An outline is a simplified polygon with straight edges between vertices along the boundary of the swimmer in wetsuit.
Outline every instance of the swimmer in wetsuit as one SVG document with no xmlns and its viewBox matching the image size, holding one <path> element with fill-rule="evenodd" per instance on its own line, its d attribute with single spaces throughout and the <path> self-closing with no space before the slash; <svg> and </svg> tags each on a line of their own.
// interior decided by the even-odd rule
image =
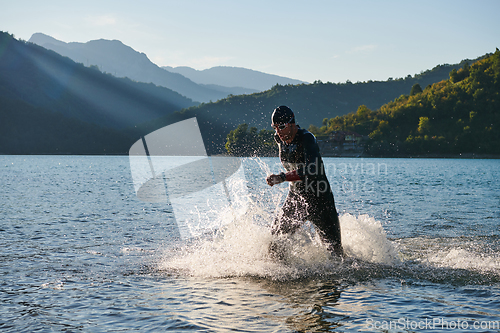
<svg viewBox="0 0 500 333">
<path fill-rule="evenodd" d="M 266 180 L 270 186 L 287 181 L 290 182 L 289 192 L 280 214 L 274 222 L 272 230 L 273 235 L 292 234 L 307 220 L 314 224 L 323 242 L 327 244 L 329 251 L 342 257 L 343 253 L 339 220 L 335 206 L 333 194 L 328 180 L 326 176 L 324 166 L 316 139 L 313 134 L 295 124 L 295 118 L 292 110 L 286 106 L 280 106 L 273 111 L 272 118 L 272 126 L 275 130 L 275 140 L 279 147 L 279 156 L 282 164 L 286 171 L 278 175 L 274 174 L 268 176 Z"/>
</svg>

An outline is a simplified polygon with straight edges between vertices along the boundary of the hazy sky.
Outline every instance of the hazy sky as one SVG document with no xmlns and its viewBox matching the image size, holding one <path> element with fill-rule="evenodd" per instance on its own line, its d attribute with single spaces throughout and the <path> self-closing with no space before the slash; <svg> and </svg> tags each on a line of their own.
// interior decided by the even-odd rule
<svg viewBox="0 0 500 333">
<path fill-rule="evenodd" d="M 159 66 L 188 66 L 200 70 L 216 66 L 238 66 L 311 82 L 317 80 L 334 82 L 378 80 L 403 77 L 416 74 L 443 63 L 457 63 L 464 59 L 472 59 L 500 48 L 500 0 L 476 0 L 348 1 L 240 0 L 162 1 L 146 0 L 136 1 L 122 0 L 118 1 L 94 0 L 77 1 L 65 0 L 0 0 L 0 30 L 14 34 L 16 38 L 28 40 L 33 33 L 41 32 L 66 42 L 84 42 L 97 39 L 116 39 L 146 55 Z"/>
</svg>

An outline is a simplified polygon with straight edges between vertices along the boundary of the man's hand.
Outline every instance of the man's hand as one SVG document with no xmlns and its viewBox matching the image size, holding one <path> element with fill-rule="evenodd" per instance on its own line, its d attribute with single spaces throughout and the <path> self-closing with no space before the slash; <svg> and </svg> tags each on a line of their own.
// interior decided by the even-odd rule
<svg viewBox="0 0 500 333">
<path fill-rule="evenodd" d="M 266 178 L 267 184 L 271 186 L 282 183 L 284 181 L 281 175 L 271 174 Z"/>
</svg>

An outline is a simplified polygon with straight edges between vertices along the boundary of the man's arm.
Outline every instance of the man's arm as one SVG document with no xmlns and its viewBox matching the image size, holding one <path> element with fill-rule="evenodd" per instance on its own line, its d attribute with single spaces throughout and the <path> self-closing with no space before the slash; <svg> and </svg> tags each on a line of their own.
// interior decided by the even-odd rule
<svg viewBox="0 0 500 333">
<path fill-rule="evenodd" d="M 312 133 L 306 132 L 303 136 L 302 140 L 304 159 L 305 163 L 302 164 L 302 166 L 295 170 L 290 171 L 286 173 L 282 173 L 278 175 L 272 174 L 266 178 L 267 183 L 271 186 L 281 183 L 285 181 L 294 181 L 305 180 L 306 176 L 312 177 L 319 176 L 320 170 L 319 162 L 321 157 L 317 143 L 316 139 Z"/>
<path fill-rule="evenodd" d="M 266 179 L 268 185 L 272 186 L 287 181 L 297 181 L 301 180 L 297 172 L 297 170 L 295 170 L 285 173 L 283 172 L 279 174 L 278 175 L 274 174 L 269 175 Z"/>
</svg>

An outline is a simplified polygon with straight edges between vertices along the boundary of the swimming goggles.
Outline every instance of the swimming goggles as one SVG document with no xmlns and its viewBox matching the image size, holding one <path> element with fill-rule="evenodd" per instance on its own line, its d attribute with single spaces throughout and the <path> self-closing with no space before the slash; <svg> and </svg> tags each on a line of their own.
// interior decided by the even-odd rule
<svg viewBox="0 0 500 333">
<path fill-rule="evenodd" d="M 285 126 L 288 126 L 288 122 L 287 124 L 277 124 L 279 125 L 272 124 L 271 127 L 276 130 L 276 129 L 283 130 L 287 127 Z"/>
</svg>

